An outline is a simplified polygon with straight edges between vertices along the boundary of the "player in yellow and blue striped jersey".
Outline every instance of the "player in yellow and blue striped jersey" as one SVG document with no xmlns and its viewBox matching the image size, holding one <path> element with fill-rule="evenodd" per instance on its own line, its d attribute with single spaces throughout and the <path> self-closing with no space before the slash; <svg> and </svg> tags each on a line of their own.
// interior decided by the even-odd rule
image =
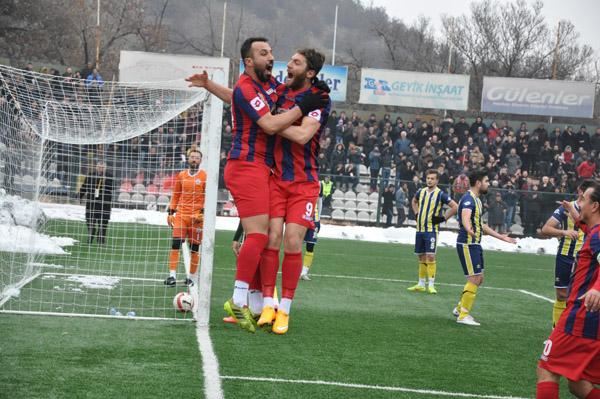
<svg viewBox="0 0 600 399">
<path fill-rule="evenodd" d="M 439 224 L 446 221 L 456 214 L 458 207 L 457 203 L 453 200 L 442 190 L 437 186 L 439 181 L 439 174 L 437 170 L 431 169 L 426 172 L 426 187 L 418 190 L 412 200 L 412 207 L 416 217 L 416 222 L 415 253 L 418 257 L 419 267 L 418 283 L 408 288 L 409 291 L 418 292 L 422 292 L 426 291 L 432 294 L 436 294 L 437 292 L 434 285 L 437 268 L 436 259 L 436 253 Z M 442 209 L 444 205 L 450 206 L 443 217 L 442 214 Z M 426 289 L 426 278 L 428 278 L 428 285 Z"/>
<path fill-rule="evenodd" d="M 566 306 L 567 291 L 571 278 L 571 274 L 576 255 L 583 245 L 585 234 L 575 225 L 575 221 L 570 217 L 568 212 L 561 204 L 554 212 L 542 228 L 542 233 L 546 236 L 559 238 L 559 245 L 555 262 L 555 279 L 554 286 L 556 290 L 556 298 L 553 307 L 553 326 L 555 326 Z M 571 202 L 573 208 L 579 212 L 583 194 L 588 188 L 592 187 L 594 183 L 590 180 L 586 180 L 579 185 L 577 190 L 578 196 L 577 200 Z"/>
<path fill-rule="evenodd" d="M 487 194 L 490 180 L 484 171 L 476 171 L 471 173 L 469 177 L 470 189 L 459 201 L 458 214 L 460 230 L 458 234 L 456 248 L 467 281 L 458 304 L 453 311 L 458 323 L 476 326 L 480 325 L 470 314 L 478 288 L 483 283 L 484 265 L 483 252 L 481 246 L 481 238 L 484 233 L 506 242 L 515 244 L 516 240 L 506 235 L 499 234 L 488 226 L 483 223 L 483 207 L 479 196 Z"/>
</svg>

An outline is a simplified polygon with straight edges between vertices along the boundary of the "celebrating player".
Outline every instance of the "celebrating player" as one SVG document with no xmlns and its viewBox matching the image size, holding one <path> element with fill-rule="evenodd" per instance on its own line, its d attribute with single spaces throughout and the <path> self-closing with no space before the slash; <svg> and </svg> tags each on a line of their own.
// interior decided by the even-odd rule
<svg viewBox="0 0 600 399">
<path fill-rule="evenodd" d="M 575 221 L 569 215 L 565 207 L 560 206 L 547 221 L 541 230 L 544 235 L 552 237 L 558 237 L 560 240 L 555 262 L 555 280 L 556 298 L 553 307 L 553 327 L 555 326 L 566 306 L 567 290 L 570 281 L 572 268 L 577 253 L 582 247 L 584 239 L 584 232 L 575 225 Z M 587 189 L 593 185 L 593 181 L 587 180 L 580 184 L 578 188 L 578 199 L 571 202 L 571 206 L 578 212 L 579 212 L 583 194 Z"/>
<path fill-rule="evenodd" d="M 308 229 L 304 238 L 304 243 L 306 244 L 306 248 L 303 260 L 303 264 L 301 276 L 301 280 L 310 281 L 309 272 L 313 262 L 315 246 L 317 242 L 320 229 L 320 213 L 322 208 L 323 196 L 323 182 L 320 182 L 320 191 L 314 213 L 314 228 L 310 228 Z"/>
<path fill-rule="evenodd" d="M 270 207 L 269 196 L 269 181 L 270 169 L 273 165 L 274 134 L 283 130 L 298 119 L 312 111 L 321 108 L 328 103 L 328 96 L 316 93 L 305 96 L 288 112 L 277 115 L 271 113 L 284 87 L 278 84 L 271 74 L 274 60 L 271 48 L 266 38 L 249 38 L 242 44 L 241 53 L 245 68 L 233 90 L 210 81 L 206 73 L 194 75 L 186 79 L 191 86 L 203 87 L 226 102 L 232 102 L 232 145 L 229 152 L 224 174 L 227 187 L 234 198 L 246 236 L 238 257 L 233 295 L 223 306 L 228 314 L 238 320 L 238 325 L 251 332 L 255 332 L 255 324 L 247 304 L 247 295 L 249 286 L 255 275 L 262 252 L 268 242 L 269 214 Z"/>
<path fill-rule="evenodd" d="M 412 200 L 412 207 L 414 212 L 417 217 L 417 230 L 415 240 L 415 253 L 418 257 L 419 265 L 419 279 L 417 284 L 408 288 L 409 291 L 418 292 L 426 291 L 431 294 L 437 294 L 434 284 L 437 266 L 435 256 L 436 252 L 439 224 L 446 221 L 452 217 L 457 213 L 458 206 L 456 202 L 449 197 L 443 190 L 439 189 L 437 185 L 439 181 L 439 172 L 433 168 L 426 171 L 426 181 L 427 187 L 418 190 Z M 444 216 L 440 215 L 444 204 L 450 207 Z M 428 277 L 428 287 L 424 286 Z"/>
<path fill-rule="evenodd" d="M 580 202 L 581 217 L 587 226 L 588 230 L 583 246 L 577 254 L 572 277 L 568 289 L 567 305 L 556 326 L 544 344 L 544 348 L 538 366 L 537 399 L 559 399 L 559 380 L 561 375 L 569 379 L 569 388 L 572 394 L 579 398 L 600 399 L 600 389 L 593 387 L 600 384 L 600 248 L 600 187 L 595 184 L 586 189 Z"/>
<path fill-rule="evenodd" d="M 204 210 L 206 179 L 206 174 L 204 170 L 199 169 L 202 157 L 201 151 L 191 150 L 188 154 L 188 169 L 180 172 L 177 176 L 173 194 L 169 205 L 167 221 L 172 230 L 173 239 L 169 262 L 169 276 L 163 283 L 168 286 L 176 286 L 176 271 L 179 258 L 179 253 L 182 243 L 187 239 L 190 244 L 191 259 L 189 272 L 184 283 L 189 286 L 194 284 L 197 277 L 197 270 L 200 256 L 199 250 L 202 239 L 202 232 L 204 217 Z"/>
<path fill-rule="evenodd" d="M 459 202 L 458 211 L 460 227 L 456 246 L 458 254 L 467 282 L 464 288 L 459 302 L 453 313 L 457 318 L 457 323 L 475 326 L 481 325 L 470 314 L 475 300 L 478 288 L 483 283 L 484 265 L 483 252 L 481 246 L 481 238 L 483 234 L 490 235 L 500 240 L 510 243 L 515 244 L 516 240 L 506 235 L 501 235 L 482 222 L 483 207 L 479 197 L 486 194 L 489 186 L 489 179 L 486 173 L 481 171 L 475 171 L 469 175 L 470 190 L 462 196 Z"/>
<path fill-rule="evenodd" d="M 325 106 L 310 113 L 296 124 L 286 129 L 277 136 L 274 173 L 271 179 L 271 206 L 269 230 L 269 242 L 262 256 L 260 267 L 262 281 L 264 302 L 262 314 L 258 322 L 259 326 L 272 324 L 272 331 L 277 334 L 284 334 L 288 331 L 290 310 L 302 269 L 302 243 L 308 229 L 314 227 L 314 213 L 320 190 L 318 171 L 319 136 L 325 126 L 330 110 L 330 103 Z M 287 65 L 286 89 L 278 102 L 278 111 L 286 113 L 307 95 L 320 92 L 315 85 L 317 76 L 324 62 L 324 55 L 313 49 L 297 50 Z M 273 304 L 273 291 L 279 267 L 279 251 L 283 240 L 284 246 L 284 256 L 282 264 L 282 287 L 281 298 L 276 315 Z"/>
</svg>

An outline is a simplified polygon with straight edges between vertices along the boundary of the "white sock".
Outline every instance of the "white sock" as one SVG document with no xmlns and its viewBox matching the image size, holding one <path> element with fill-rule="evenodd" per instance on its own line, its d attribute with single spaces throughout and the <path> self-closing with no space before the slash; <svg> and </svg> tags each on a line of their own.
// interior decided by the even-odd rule
<svg viewBox="0 0 600 399">
<path fill-rule="evenodd" d="M 234 286 L 233 297 L 233 301 L 235 305 L 240 307 L 247 306 L 248 302 L 248 293 L 249 283 L 243 282 L 245 281 L 235 280 Z"/>
<path fill-rule="evenodd" d="M 289 315 L 292 301 L 292 299 L 286 298 L 282 298 L 280 302 L 279 307 L 278 309 L 282 310 L 284 312 Z"/>
<path fill-rule="evenodd" d="M 426 279 L 422 278 L 419 278 L 418 285 L 424 287 L 426 286 Z"/>
<path fill-rule="evenodd" d="M 196 274 L 198 273 L 193 273 L 195 274 L 189 274 L 186 276 L 190 279 L 195 283 L 197 282 L 198 275 Z"/>
<path fill-rule="evenodd" d="M 303 276 L 308 275 L 309 269 L 308 267 L 304 266 L 303 265 L 301 276 Z"/>
<path fill-rule="evenodd" d="M 171 277 L 176 278 L 176 271 L 174 270 L 170 270 L 169 275 Z"/>
<path fill-rule="evenodd" d="M 429 286 L 432 287 L 434 286 L 435 278 L 430 278 L 429 281 Z"/>
<path fill-rule="evenodd" d="M 269 306 L 274 308 L 274 301 L 273 297 L 263 297 L 263 308 Z"/>
<path fill-rule="evenodd" d="M 262 291 L 258 290 L 249 290 L 248 293 L 248 303 L 250 310 L 253 314 L 259 314 L 262 312 L 263 300 Z"/>
</svg>

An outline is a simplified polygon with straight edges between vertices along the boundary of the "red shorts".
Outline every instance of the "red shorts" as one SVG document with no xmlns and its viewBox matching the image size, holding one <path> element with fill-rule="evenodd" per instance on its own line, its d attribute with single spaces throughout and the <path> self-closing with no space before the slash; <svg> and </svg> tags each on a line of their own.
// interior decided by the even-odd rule
<svg viewBox="0 0 600 399">
<path fill-rule="evenodd" d="M 594 384 L 600 384 L 600 341 L 569 335 L 555 328 L 546 342 L 538 366 L 573 381 L 586 380 Z"/>
<path fill-rule="evenodd" d="M 271 203 L 270 218 L 284 217 L 286 223 L 295 223 L 306 227 L 310 229 L 314 228 L 314 217 L 315 207 L 320 191 L 320 186 L 318 182 L 288 182 L 282 181 L 272 176 L 270 182 L 270 199 Z"/>
<path fill-rule="evenodd" d="M 269 215 L 269 178 L 271 171 L 267 165 L 256 162 L 250 162 L 235 160 L 229 160 L 226 164 L 224 172 L 224 176 L 227 188 L 233 196 L 238 212 L 240 218 L 244 218 L 264 214 Z"/>
<path fill-rule="evenodd" d="M 193 217 L 191 216 L 175 214 L 175 219 L 173 225 L 173 238 L 178 238 L 184 240 L 188 238 L 191 244 L 200 244 L 202 240 L 202 236 L 203 228 L 202 224 L 196 223 L 193 222 Z"/>
</svg>

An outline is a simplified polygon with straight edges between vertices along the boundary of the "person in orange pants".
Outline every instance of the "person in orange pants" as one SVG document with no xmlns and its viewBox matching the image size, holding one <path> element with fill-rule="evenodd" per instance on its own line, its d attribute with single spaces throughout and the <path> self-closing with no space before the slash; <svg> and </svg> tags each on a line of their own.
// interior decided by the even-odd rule
<svg viewBox="0 0 600 399">
<path fill-rule="evenodd" d="M 188 152 L 188 162 L 189 168 L 177 174 L 175 186 L 168 210 L 167 224 L 172 228 L 172 245 L 169 260 L 169 275 L 164 282 L 165 285 L 173 287 L 176 285 L 176 271 L 179 259 L 179 254 L 182 243 L 187 239 L 190 245 L 191 253 L 191 261 L 189 273 L 184 281 L 187 286 L 193 285 L 196 280 L 200 254 L 200 245 L 202 241 L 206 179 L 206 174 L 204 170 L 199 169 L 202 157 L 201 152 L 195 149 Z"/>
</svg>

